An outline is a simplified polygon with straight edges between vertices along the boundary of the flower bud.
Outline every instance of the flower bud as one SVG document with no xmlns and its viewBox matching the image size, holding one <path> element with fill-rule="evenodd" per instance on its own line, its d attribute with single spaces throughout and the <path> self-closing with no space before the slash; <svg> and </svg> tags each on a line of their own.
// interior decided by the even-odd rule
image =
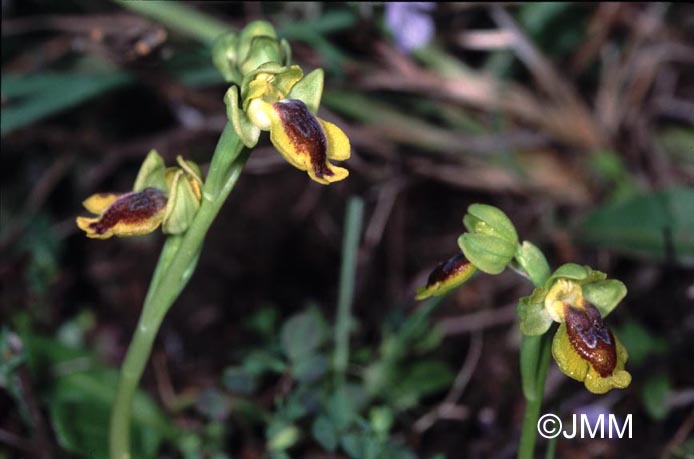
<svg viewBox="0 0 694 459">
<path fill-rule="evenodd" d="M 480 270 L 489 274 L 498 274 L 502 272 L 515 255 L 518 243 L 518 237 L 514 226 L 510 220 L 502 211 L 495 207 L 482 204 L 474 204 L 468 207 L 468 211 L 463 220 L 468 232 L 460 236 L 458 243 L 466 258 Z"/>
<path fill-rule="evenodd" d="M 239 67 L 242 74 L 246 74 L 267 63 L 281 63 L 282 59 L 280 45 L 276 38 L 264 36 L 258 36 L 252 40 L 247 57 L 241 63 Z"/>
<path fill-rule="evenodd" d="M 468 280 L 476 271 L 476 267 L 472 264 L 460 253 L 447 260 L 439 264 L 429 275 L 426 285 L 418 289 L 416 295 L 416 300 L 422 300 L 432 296 L 439 296 L 444 294 L 459 286 Z"/>
<path fill-rule="evenodd" d="M 261 20 L 250 22 L 240 33 L 238 43 L 238 50 L 237 54 L 238 62 L 244 62 L 250 54 L 253 41 L 256 37 L 266 37 L 277 40 L 277 35 L 275 30 L 271 23 Z"/>
<path fill-rule="evenodd" d="M 223 77 L 226 82 L 240 84 L 242 77 L 238 69 L 238 46 L 239 38 L 236 33 L 229 33 L 221 36 L 214 42 L 212 49 L 212 59 L 214 64 Z"/>
<path fill-rule="evenodd" d="M 180 234 L 186 231 L 190 225 L 201 204 L 202 194 L 202 180 L 199 167 L 193 162 L 183 160 L 181 156 L 177 156 L 177 161 L 180 167 L 169 168 L 166 172 L 166 179 L 169 192 L 169 197 L 162 225 L 163 233 L 172 234 Z"/>
</svg>

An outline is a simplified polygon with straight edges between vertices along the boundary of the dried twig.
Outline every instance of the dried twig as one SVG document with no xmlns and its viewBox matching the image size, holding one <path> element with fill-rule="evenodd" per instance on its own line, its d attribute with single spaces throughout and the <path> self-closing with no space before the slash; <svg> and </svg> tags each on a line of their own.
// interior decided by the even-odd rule
<svg viewBox="0 0 694 459">
<path fill-rule="evenodd" d="M 471 345 L 463 365 L 457 375 L 445 399 L 438 405 L 417 420 L 413 426 L 414 430 L 420 434 L 429 429 L 437 420 L 441 418 L 462 420 L 468 416 L 468 409 L 457 404 L 473 374 L 481 356 L 483 344 L 482 334 L 479 330 L 473 334 L 471 341 Z"/>
<path fill-rule="evenodd" d="M 450 335 L 461 334 L 480 331 L 480 330 L 510 323 L 514 321 L 516 317 L 516 310 L 517 304 L 509 304 L 497 309 L 487 309 L 457 317 L 442 319 L 437 324 L 441 329 L 445 335 Z"/>
</svg>

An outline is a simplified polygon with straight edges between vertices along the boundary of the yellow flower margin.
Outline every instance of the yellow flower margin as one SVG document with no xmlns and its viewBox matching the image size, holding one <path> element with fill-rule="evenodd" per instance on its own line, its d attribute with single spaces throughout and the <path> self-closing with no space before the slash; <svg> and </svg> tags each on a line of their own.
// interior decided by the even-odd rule
<svg viewBox="0 0 694 459">
<path fill-rule="evenodd" d="M 628 359 L 628 352 L 613 333 L 616 347 L 617 360 L 615 368 L 611 375 L 603 377 L 585 360 L 579 355 L 570 342 L 567 330 L 566 323 L 561 323 L 553 339 L 552 348 L 552 353 L 557 364 L 563 373 L 579 382 L 583 382 L 588 390 L 593 393 L 602 394 L 614 388 L 625 388 L 631 383 L 631 374 L 624 370 L 625 364 Z"/>
</svg>

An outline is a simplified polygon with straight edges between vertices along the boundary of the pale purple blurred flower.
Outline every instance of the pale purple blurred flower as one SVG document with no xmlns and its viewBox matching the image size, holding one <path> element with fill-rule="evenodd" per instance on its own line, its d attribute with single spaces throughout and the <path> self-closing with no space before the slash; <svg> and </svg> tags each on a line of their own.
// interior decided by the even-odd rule
<svg viewBox="0 0 694 459">
<path fill-rule="evenodd" d="M 598 402 L 596 403 L 580 406 L 575 409 L 578 425 L 575 427 L 580 430 L 582 421 L 581 417 L 583 414 L 587 418 L 587 422 L 590 428 L 595 428 L 598 424 L 601 417 L 604 428 L 604 432 L 605 438 L 618 438 L 617 433 L 625 428 L 626 420 L 613 414 L 609 406 L 608 406 Z M 614 421 L 616 425 L 613 426 L 610 417 L 614 417 Z M 612 430 L 612 437 L 610 437 L 610 430 Z"/>
<path fill-rule="evenodd" d="M 579 417 L 579 423 L 580 421 L 580 415 L 586 415 L 587 419 L 591 426 L 595 425 L 599 420 L 601 415 L 606 421 L 610 413 L 609 407 L 599 403 L 592 404 L 580 406 L 576 408 L 575 412 Z"/>
<path fill-rule="evenodd" d="M 429 43 L 434 34 L 435 30 L 434 22 L 429 13 L 435 8 L 435 3 L 429 2 L 388 2 L 385 6 L 385 20 L 387 25 L 393 34 L 396 46 L 402 51 L 408 53 Z"/>
</svg>

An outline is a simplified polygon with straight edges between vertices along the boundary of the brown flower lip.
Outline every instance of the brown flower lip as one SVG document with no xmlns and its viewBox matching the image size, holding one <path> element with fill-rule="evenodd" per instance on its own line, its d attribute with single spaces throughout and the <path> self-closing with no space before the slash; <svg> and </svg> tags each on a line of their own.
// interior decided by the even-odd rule
<svg viewBox="0 0 694 459">
<path fill-rule="evenodd" d="M 167 199 L 163 191 L 152 187 L 146 188 L 139 192 L 134 192 L 128 193 L 120 197 L 110 205 L 99 220 L 89 224 L 90 228 L 94 230 L 96 234 L 103 234 L 120 222 L 129 223 L 134 223 L 147 220 L 162 210 L 166 205 Z"/>
<path fill-rule="evenodd" d="M 303 101 L 293 99 L 288 99 L 277 102 L 273 105 L 279 116 L 286 133 L 295 148 L 303 153 L 308 155 L 316 177 L 333 176 L 334 172 L 326 165 L 327 155 L 327 142 L 325 134 L 318 120 L 309 110 Z"/>
<path fill-rule="evenodd" d="M 468 266 L 470 262 L 465 257 L 461 252 L 448 260 L 441 263 L 430 273 L 427 282 L 426 287 L 429 287 L 439 282 L 442 282 L 451 277 Z"/>
<path fill-rule="evenodd" d="M 581 357 L 590 363 L 593 368 L 599 373 L 601 377 L 606 377 L 612 374 L 616 366 L 617 360 L 616 346 L 613 334 L 604 323 L 599 311 L 596 307 L 584 300 L 584 310 L 566 305 L 565 318 L 569 340 L 572 346 Z"/>
</svg>

